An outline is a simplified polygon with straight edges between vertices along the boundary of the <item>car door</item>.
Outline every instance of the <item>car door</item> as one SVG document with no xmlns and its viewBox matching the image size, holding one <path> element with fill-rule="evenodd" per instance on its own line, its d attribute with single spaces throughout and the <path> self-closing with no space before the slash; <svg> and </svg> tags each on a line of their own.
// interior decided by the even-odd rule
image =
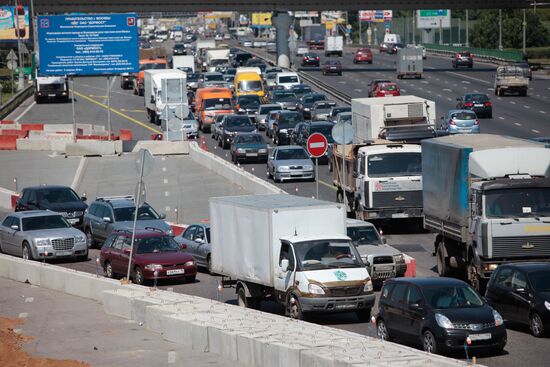
<svg viewBox="0 0 550 367">
<path fill-rule="evenodd" d="M 406 334 L 407 338 L 417 340 L 422 333 L 422 323 L 425 313 L 425 303 L 421 293 L 417 286 L 410 284 L 405 293 L 405 303 L 402 316 L 403 322 L 402 326 L 404 334 Z"/>
<path fill-rule="evenodd" d="M 7 216 L 4 220 L 0 226 L 0 240 L 1 250 L 6 253 L 11 254 L 12 254 L 12 249 L 10 243 L 10 237 L 12 237 L 12 233 L 13 229 L 11 227 L 14 218 L 11 216 Z"/>
<path fill-rule="evenodd" d="M 106 205 L 101 205 L 101 208 L 99 212 L 100 216 L 98 216 L 98 231 L 99 237 L 103 240 L 107 238 L 110 234 L 114 225 L 115 220 L 114 215 L 112 208 Z M 110 218 L 110 221 L 105 221 L 104 218 Z"/>
<path fill-rule="evenodd" d="M 511 295 L 513 299 L 512 304 L 512 308 L 514 317 L 517 322 L 525 323 L 529 322 L 529 316 L 532 294 L 529 290 L 527 282 L 527 277 L 521 270 L 515 269 L 513 273 L 512 280 L 512 293 Z"/>
<path fill-rule="evenodd" d="M 196 244 L 197 248 L 196 252 L 198 256 L 201 263 L 206 264 L 206 258 L 209 251 L 208 248 L 209 246 L 206 239 L 206 235 L 203 227 L 201 226 L 197 226 L 197 227 L 194 240 Z"/>
<path fill-rule="evenodd" d="M 405 335 L 403 332 L 403 325 L 405 321 L 403 317 L 403 313 L 405 292 L 407 288 L 407 283 L 396 283 L 390 294 L 387 306 L 386 313 L 386 325 L 390 332 L 395 335 Z"/>
<path fill-rule="evenodd" d="M 494 276 L 494 280 L 489 285 L 487 289 L 486 295 L 488 303 L 500 313 L 504 319 L 513 321 L 515 318 L 513 314 L 513 307 L 512 305 L 514 302 L 511 295 L 512 291 L 512 282 L 513 270 L 510 268 L 497 269 L 497 272 Z"/>
<path fill-rule="evenodd" d="M 276 148 L 275 148 L 270 151 L 267 164 L 267 172 L 273 175 L 275 171 L 274 164 L 274 163 L 278 149 Z"/>
<path fill-rule="evenodd" d="M 279 260 L 276 267 L 275 272 L 274 282 L 275 288 L 278 292 L 279 300 L 284 301 L 282 297 L 291 286 L 293 281 L 293 274 L 295 270 L 295 257 L 293 249 L 291 245 L 287 242 L 283 242 L 281 245 Z M 289 263 L 287 270 L 285 272 L 281 267 L 281 263 L 283 259 L 287 259 Z"/>
<path fill-rule="evenodd" d="M 114 272 L 120 274 L 125 273 L 126 269 L 124 267 L 122 256 L 122 249 L 125 237 L 120 235 L 116 237 L 111 248 L 110 249 L 108 258 L 111 263 Z"/>
<path fill-rule="evenodd" d="M 185 251 L 192 254 L 195 258 L 196 244 L 194 241 L 194 237 L 197 227 L 196 225 L 191 225 L 186 229 L 182 235 L 182 243 L 183 243 L 187 246 Z"/>
</svg>

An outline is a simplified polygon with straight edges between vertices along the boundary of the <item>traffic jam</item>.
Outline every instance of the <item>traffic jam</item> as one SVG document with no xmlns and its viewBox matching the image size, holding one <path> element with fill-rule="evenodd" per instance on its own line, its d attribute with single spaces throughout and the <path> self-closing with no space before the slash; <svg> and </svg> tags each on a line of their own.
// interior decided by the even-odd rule
<svg viewBox="0 0 550 367">
<path fill-rule="evenodd" d="M 307 320 L 315 313 L 353 313 L 357 322 L 373 323 L 378 339 L 412 345 L 430 353 L 462 352 L 466 346 L 500 356 L 507 346 L 507 323 L 524 324 L 533 337 L 544 337 L 550 325 L 550 264 L 546 247 L 550 242 L 546 223 L 550 222 L 550 186 L 546 177 L 550 164 L 550 151 L 540 142 L 480 133 L 480 117 L 492 117 L 492 103 L 485 93 L 467 93 L 457 99 L 457 106 L 440 118 L 434 116 L 435 101 L 401 92 L 397 82 L 386 79 L 371 79 L 367 95 L 344 105 L 316 85 L 310 84 L 296 68 L 284 69 L 258 55 L 273 53 L 273 39 L 261 42 L 246 34 L 228 33 L 201 34 L 187 25 L 163 32 L 142 28 L 139 43 L 139 72 L 119 74 L 120 88 L 143 100 L 147 123 L 163 130 L 152 138 L 160 140 L 192 140 L 204 145 L 209 138 L 235 166 L 265 163 L 266 180 L 274 184 L 307 181 L 318 183 L 315 198 L 280 194 L 209 198 L 209 221 L 185 224 L 180 231 L 149 203 L 140 204 L 134 195 L 87 198 L 67 186 L 39 185 L 23 188 L 14 209 L 0 223 L 0 252 L 30 261 L 61 263 L 92 261 L 89 250 L 99 250 L 97 261 L 104 276 L 155 287 L 166 281 L 192 285 L 200 273 L 219 278 L 224 287 L 233 289 L 238 306 L 262 309 L 262 301 L 279 303 L 288 317 Z M 424 232 L 434 233 L 433 257 L 434 277 L 415 277 L 409 255 L 390 245 L 379 230 L 381 223 L 399 225 L 403 219 L 416 221 Z M 321 42 L 307 42 L 295 55 L 302 68 L 318 68 L 324 76 L 342 76 L 342 36 L 329 36 Z M 419 64 L 427 55 L 423 46 L 405 46 L 396 35 L 388 33 L 377 52 L 413 55 Z M 38 103 L 55 96 L 41 91 L 59 89 L 59 99 L 67 99 L 68 82 L 46 77 L 36 79 L 34 97 Z M 319 170 L 329 172 L 335 192 L 334 202 L 318 200 Z M 499 66 L 496 95 L 506 92 L 506 78 L 524 78 L 519 66 Z M 370 47 L 357 47 L 353 52 L 353 64 L 377 62 Z M 452 56 L 451 68 L 472 67 L 472 55 L 464 52 Z M 397 65 L 398 78 L 422 78 L 421 69 L 410 74 L 410 65 Z"/>
</svg>

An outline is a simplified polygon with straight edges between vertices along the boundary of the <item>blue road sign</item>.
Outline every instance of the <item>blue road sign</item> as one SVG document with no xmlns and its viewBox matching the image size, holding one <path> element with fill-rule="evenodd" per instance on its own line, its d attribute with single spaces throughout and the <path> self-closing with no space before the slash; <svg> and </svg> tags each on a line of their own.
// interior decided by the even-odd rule
<svg viewBox="0 0 550 367">
<path fill-rule="evenodd" d="M 38 33 L 40 56 L 40 75 L 107 75 L 138 71 L 139 62 L 137 13 L 124 13 L 122 14 L 97 14 L 42 16 L 38 16 Z"/>
</svg>

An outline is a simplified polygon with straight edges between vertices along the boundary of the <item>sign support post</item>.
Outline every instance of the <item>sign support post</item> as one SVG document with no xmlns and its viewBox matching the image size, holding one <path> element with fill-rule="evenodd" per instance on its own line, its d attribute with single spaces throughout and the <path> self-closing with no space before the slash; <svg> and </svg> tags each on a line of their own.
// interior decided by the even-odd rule
<svg viewBox="0 0 550 367">
<path fill-rule="evenodd" d="M 319 186 L 318 169 L 318 158 L 315 158 L 315 169 L 316 187 L 316 199 L 319 199 Z"/>
<path fill-rule="evenodd" d="M 111 125 L 111 106 L 110 101 L 111 103 L 111 77 L 109 74 L 107 77 L 107 113 L 108 133 L 108 141 L 111 141 L 112 128 Z"/>
<path fill-rule="evenodd" d="M 318 167 L 318 158 L 323 156 L 326 152 L 328 148 L 328 142 L 326 138 L 323 134 L 319 133 L 314 133 L 309 136 L 306 144 L 308 153 L 311 157 L 315 158 L 315 170 L 316 192 L 316 197 L 318 200 L 319 194 L 319 190 Z"/>
<path fill-rule="evenodd" d="M 74 77 L 72 74 L 70 77 L 71 101 L 72 109 L 73 129 L 73 140 L 75 144 L 77 141 L 77 129 L 76 125 L 75 106 L 75 102 L 74 81 Z"/>
</svg>

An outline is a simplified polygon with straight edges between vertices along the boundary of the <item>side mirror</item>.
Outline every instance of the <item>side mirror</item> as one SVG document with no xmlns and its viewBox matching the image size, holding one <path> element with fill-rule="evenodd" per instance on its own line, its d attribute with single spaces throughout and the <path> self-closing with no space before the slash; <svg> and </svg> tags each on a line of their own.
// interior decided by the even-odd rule
<svg viewBox="0 0 550 367">
<path fill-rule="evenodd" d="M 11 226 L 10 228 L 16 231 L 19 231 L 19 226 L 17 225 L 11 225 Z"/>
<path fill-rule="evenodd" d="M 86 196 L 82 196 L 81 199 L 81 201 L 85 202 L 86 200 L 87 202 L 87 197 Z"/>
<path fill-rule="evenodd" d="M 196 238 L 194 241 L 199 244 L 204 244 L 204 239 L 200 238 Z"/>
<path fill-rule="evenodd" d="M 287 272 L 288 270 L 289 264 L 289 260 L 287 259 L 282 259 L 281 262 L 281 268 L 283 272 Z"/>
<path fill-rule="evenodd" d="M 160 216 L 159 214 L 160 219 L 165 219 L 166 218 L 166 214 L 164 213 L 160 213 Z"/>
<path fill-rule="evenodd" d="M 153 96 L 151 96 L 150 101 L 150 103 L 155 103 L 155 97 Z"/>
<path fill-rule="evenodd" d="M 112 221 L 113 220 L 109 217 L 103 217 L 103 221 L 106 223 L 111 223 Z"/>
<path fill-rule="evenodd" d="M 187 245 L 183 243 L 180 244 L 180 249 L 183 250 L 187 249 Z"/>
<path fill-rule="evenodd" d="M 423 311 L 423 307 L 418 303 L 414 303 L 409 305 L 409 309 L 412 311 L 421 312 Z"/>
<path fill-rule="evenodd" d="M 354 177 L 352 178 L 358 178 L 358 176 L 359 176 L 357 172 L 353 172 L 352 176 Z"/>
</svg>

